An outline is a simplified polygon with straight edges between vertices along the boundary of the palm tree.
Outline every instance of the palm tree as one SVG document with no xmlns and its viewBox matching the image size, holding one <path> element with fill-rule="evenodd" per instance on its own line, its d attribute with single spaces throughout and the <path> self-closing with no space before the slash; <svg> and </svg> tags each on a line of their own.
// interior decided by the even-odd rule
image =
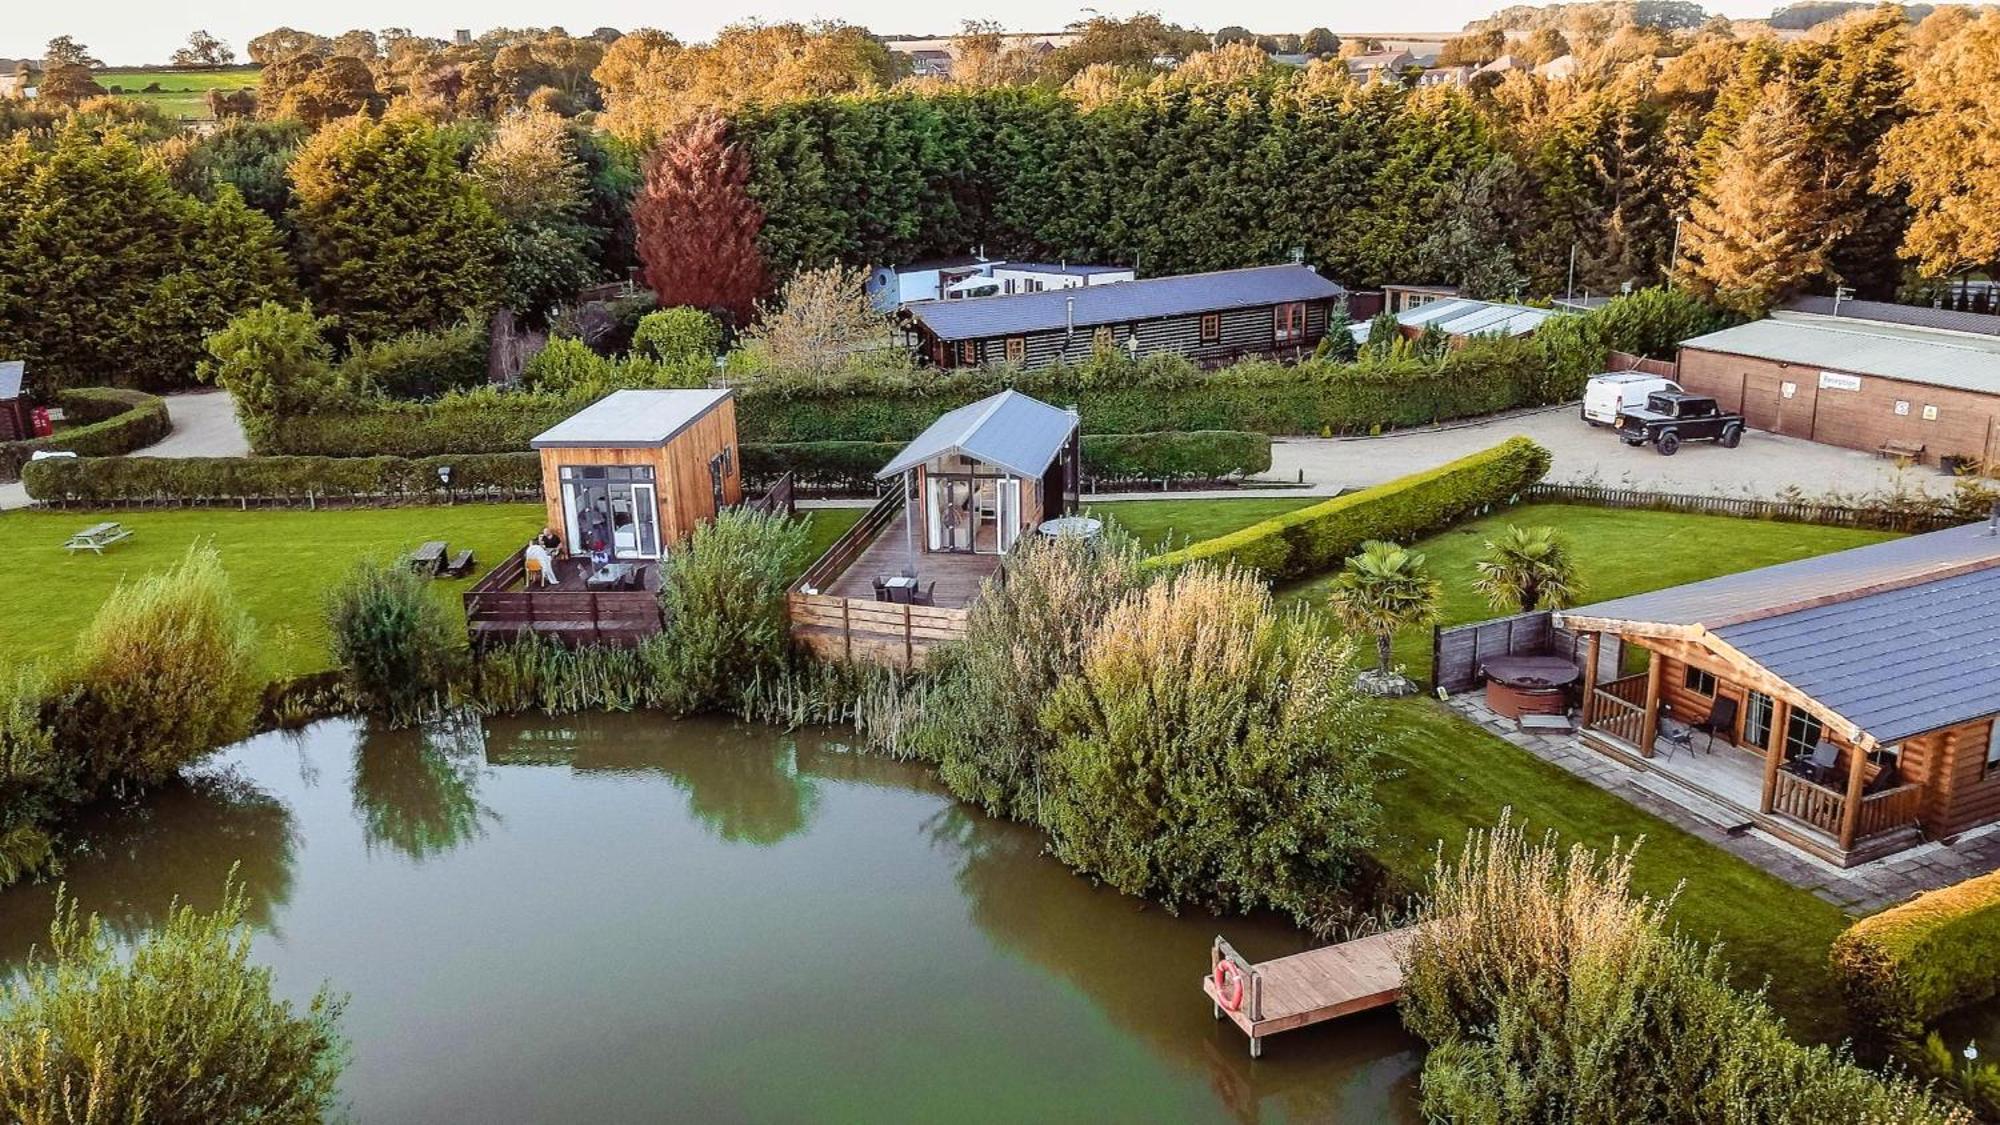
<svg viewBox="0 0 2000 1125">
<path fill-rule="evenodd" d="M 1350 629 L 1376 637 L 1379 671 L 1390 674 L 1394 633 L 1401 628 L 1426 624 L 1436 619 L 1441 590 L 1439 582 L 1428 573 L 1424 555 L 1385 541 L 1366 541 L 1360 553 L 1346 560 L 1343 570 L 1334 577 L 1328 604 L 1339 620 Z"/>
<path fill-rule="evenodd" d="M 1473 584 L 1497 610 L 1523 612 L 1539 609 L 1562 609 L 1574 604 L 1580 589 L 1576 563 L 1568 538 L 1550 526 L 1521 527 L 1510 524 L 1502 535 L 1485 543 L 1486 556 L 1475 564 L 1477 575 Z"/>
</svg>

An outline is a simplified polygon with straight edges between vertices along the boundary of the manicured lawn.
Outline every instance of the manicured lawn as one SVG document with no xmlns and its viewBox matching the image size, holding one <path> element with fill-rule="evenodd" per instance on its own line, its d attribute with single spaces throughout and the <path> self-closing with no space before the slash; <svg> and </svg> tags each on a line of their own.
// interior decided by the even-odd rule
<svg viewBox="0 0 2000 1125">
<path fill-rule="evenodd" d="M 807 512 L 811 519 L 809 559 L 816 560 L 865 514 L 867 509 L 858 507 L 843 508 L 812 509 Z"/>
<path fill-rule="evenodd" d="M 172 116 L 199 119 L 210 117 L 205 97 L 210 89 L 235 90 L 257 87 L 260 75 L 256 70 L 165 71 L 107 70 L 94 73 L 94 80 L 108 89 L 116 85 L 122 92 L 119 96 L 153 104 Z M 146 87 L 158 83 L 160 92 L 143 93 Z"/>
<path fill-rule="evenodd" d="M 1441 624 L 1455 625 L 1504 615 L 1471 589 L 1484 543 L 1509 524 L 1555 526 L 1568 534 L 1579 562 L 1585 602 L 1601 601 L 1864 545 L 1895 537 L 1890 533 L 1667 512 L 1633 511 L 1574 505 L 1526 505 L 1460 525 L 1416 544 L 1443 585 Z M 1431 630 L 1425 627 L 1398 635 L 1395 655 L 1410 677 L 1423 681 L 1429 674 Z M 1282 588 L 1280 598 L 1323 605 L 1330 575 Z"/>
<path fill-rule="evenodd" d="M 1226 534 L 1251 524 L 1327 499 L 1318 495 L 1293 498 L 1196 499 L 1131 501 L 1084 504 L 1086 514 L 1109 520 L 1130 534 L 1149 550 L 1159 551 Z"/>
<path fill-rule="evenodd" d="M 428 539 L 445 539 L 452 550 L 474 549 L 482 571 L 522 546 L 544 523 L 544 509 L 536 504 L 481 505 L 317 512 L 201 510 L 115 513 L 108 516 L 84 512 L 10 512 L 0 517 L 0 527 L 14 551 L 15 567 L 8 598 L 0 599 L 0 664 L 62 655 L 123 576 L 138 576 L 171 566 L 194 542 L 213 542 L 231 578 L 238 598 L 260 628 L 260 668 L 275 678 L 329 667 L 321 609 L 324 592 L 356 559 L 393 557 Z M 70 534 L 104 518 L 117 519 L 135 533 L 101 557 L 88 553 L 68 554 L 61 546 Z M 816 553 L 861 515 L 859 509 L 812 513 Z M 433 588 L 457 611 L 468 579 L 436 582 Z"/>
</svg>

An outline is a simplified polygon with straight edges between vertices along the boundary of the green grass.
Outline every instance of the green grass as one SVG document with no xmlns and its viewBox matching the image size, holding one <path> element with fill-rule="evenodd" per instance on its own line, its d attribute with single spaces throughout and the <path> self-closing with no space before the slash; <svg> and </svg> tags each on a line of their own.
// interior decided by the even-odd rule
<svg viewBox="0 0 2000 1125">
<path fill-rule="evenodd" d="M 123 91 L 119 96 L 153 104 L 172 116 L 205 120 L 211 116 L 206 103 L 206 94 L 211 89 L 234 90 L 257 87 L 260 75 L 256 70 L 109 70 L 94 72 L 94 79 L 108 89 L 115 85 Z M 156 82 L 160 87 L 160 93 L 141 93 L 145 88 Z"/>
<path fill-rule="evenodd" d="M 1251 524 L 1327 499 L 1321 496 L 1302 496 L 1295 498 L 1170 499 L 1085 504 L 1085 514 L 1103 518 L 1132 535 L 1150 551 L 1160 551 L 1233 532 Z"/>
<path fill-rule="evenodd" d="M 260 670 L 276 678 L 330 667 L 321 609 L 326 588 L 358 559 L 393 557 L 428 539 L 444 539 L 453 551 L 473 548 L 480 563 L 474 577 L 524 544 L 544 524 L 544 509 L 538 504 L 479 505 L 315 512 L 202 510 L 100 514 L 73 512 L 12 512 L 0 518 L 18 566 L 9 597 L 0 600 L 0 663 L 61 657 L 121 579 L 167 568 L 194 543 L 208 541 L 216 546 L 239 601 L 259 627 Z M 116 519 L 135 533 L 100 556 L 86 552 L 70 555 L 61 546 L 70 534 L 105 518 Z M 861 515 L 859 509 L 812 513 L 816 553 Z M 457 611 L 469 578 L 435 582 L 437 594 Z"/>
<path fill-rule="evenodd" d="M 1509 524 L 1557 526 L 1569 536 L 1580 567 L 1583 602 L 1601 601 L 1868 544 L 1895 537 L 1892 533 L 1667 512 L 1621 510 L 1573 505 L 1527 505 L 1468 522 L 1416 543 L 1444 587 L 1439 622 L 1447 627 L 1504 615 L 1471 589 L 1484 543 Z M 1429 675 L 1431 633 L 1428 627 L 1399 633 L 1394 654 L 1410 676 L 1421 681 Z M 1331 576 L 1321 576 L 1282 588 L 1280 599 L 1323 606 Z"/>
</svg>

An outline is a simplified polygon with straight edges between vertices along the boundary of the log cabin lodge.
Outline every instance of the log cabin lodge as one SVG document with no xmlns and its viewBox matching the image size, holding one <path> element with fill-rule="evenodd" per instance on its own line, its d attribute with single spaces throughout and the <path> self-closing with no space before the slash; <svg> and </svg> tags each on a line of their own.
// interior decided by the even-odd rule
<svg viewBox="0 0 2000 1125">
<path fill-rule="evenodd" d="M 1737 820 L 1843 868 L 2000 820 L 2000 520 L 1896 540 L 1559 612 L 1553 623 L 1577 635 L 1583 678 L 1582 739 L 1587 746 L 1665 779 Z M 1628 648 L 1646 652 L 1645 671 L 1620 676 L 1633 662 Z M 1706 724 L 1717 728 L 1713 740 L 1693 732 Z"/>
<path fill-rule="evenodd" d="M 1298 359 L 1309 355 L 1325 335 L 1334 305 L 1346 297 L 1346 290 L 1304 265 L 1278 265 L 955 300 L 923 301 L 906 306 L 899 315 L 920 361 L 942 369 L 1004 364 L 1028 370 L 1089 359 L 1101 331 L 1134 358 L 1174 353 L 1211 366 L 1254 355 Z"/>
</svg>

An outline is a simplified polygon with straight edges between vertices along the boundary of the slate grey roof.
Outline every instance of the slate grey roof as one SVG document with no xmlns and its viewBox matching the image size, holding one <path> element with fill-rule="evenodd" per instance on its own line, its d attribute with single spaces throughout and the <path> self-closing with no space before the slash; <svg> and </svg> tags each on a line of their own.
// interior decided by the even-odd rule
<svg viewBox="0 0 2000 1125">
<path fill-rule="evenodd" d="M 1110 283 L 1080 288 L 981 298 L 916 302 L 906 310 L 938 337 L 948 341 L 994 337 L 1063 329 L 1069 322 L 1069 302 L 1074 300 L 1074 324 L 1080 328 L 1295 301 L 1336 299 L 1346 293 L 1342 287 L 1302 265 L 1281 265 Z"/>
<path fill-rule="evenodd" d="M 1715 635 L 1802 692 L 1885 743 L 2000 713 L 2000 567 L 1990 567 L 1930 582 L 1718 629 Z"/>
<path fill-rule="evenodd" d="M 1077 276 L 1089 276 L 1106 273 L 1130 271 L 1132 267 L 1094 264 L 1002 261 L 994 263 L 994 272 L 1016 271 Z"/>
<path fill-rule="evenodd" d="M 1845 300 L 1838 303 L 1838 313 L 1833 298 L 1820 296 L 1801 296 L 1787 302 L 1785 308 L 1790 311 L 1899 324 L 1989 335 L 2000 335 L 2000 316 L 1965 311 L 1864 300 Z"/>
<path fill-rule="evenodd" d="M 1007 470 L 1021 477 L 1038 477 L 1046 471 L 1078 425 L 1077 416 L 1011 389 L 956 409 L 941 416 L 877 473 L 878 480 L 892 477 L 942 455 L 958 453 Z"/>
<path fill-rule="evenodd" d="M 1771 317 L 1682 341 L 1682 347 L 1798 364 L 1803 366 L 1985 393 L 2000 393 L 2000 338 L 1921 327 L 1781 311 Z"/>
<path fill-rule="evenodd" d="M 2000 539 L 1982 522 L 1558 612 L 1557 623 L 1586 618 L 1700 627 L 1884 743 L 2000 712 Z"/>
<path fill-rule="evenodd" d="M 0 361 L 0 400 L 14 399 L 20 397 L 24 375 L 24 361 Z"/>
<path fill-rule="evenodd" d="M 625 389 L 610 394 L 531 439 L 531 448 L 608 448 L 661 446 L 734 394 L 730 389 L 673 389 L 663 390 Z"/>
</svg>

